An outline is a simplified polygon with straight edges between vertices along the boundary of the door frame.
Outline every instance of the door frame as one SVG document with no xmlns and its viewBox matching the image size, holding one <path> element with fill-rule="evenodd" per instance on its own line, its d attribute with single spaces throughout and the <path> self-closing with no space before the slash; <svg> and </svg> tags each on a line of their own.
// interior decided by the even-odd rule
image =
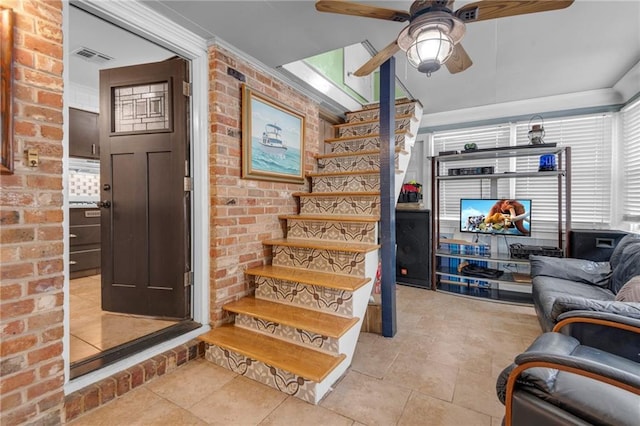
<svg viewBox="0 0 640 426">
<path fill-rule="evenodd" d="M 208 201 L 209 185 L 208 156 L 208 48 L 206 40 L 183 28 L 139 2 L 106 2 L 98 0 L 75 0 L 74 5 L 120 27 L 170 50 L 191 62 L 192 93 L 191 100 L 191 158 L 193 183 L 192 204 L 192 252 L 194 279 L 192 295 L 192 312 L 193 320 L 203 325 L 197 329 L 70 381 L 70 360 L 69 275 L 68 263 L 69 257 L 69 228 L 68 215 L 64 216 L 63 228 L 64 250 L 64 322 L 63 353 L 65 373 L 64 394 L 69 394 L 184 343 L 209 330 L 209 205 Z M 64 140 L 63 174 L 64 187 L 68 189 L 68 95 L 64 93 Z M 65 37 L 63 47 L 64 81 L 65 87 L 70 87 L 69 76 L 69 39 Z M 63 34 L 69 34 L 69 3 L 65 1 L 63 5 Z M 65 193 L 63 209 L 67 212 L 69 207 L 68 197 Z"/>
</svg>

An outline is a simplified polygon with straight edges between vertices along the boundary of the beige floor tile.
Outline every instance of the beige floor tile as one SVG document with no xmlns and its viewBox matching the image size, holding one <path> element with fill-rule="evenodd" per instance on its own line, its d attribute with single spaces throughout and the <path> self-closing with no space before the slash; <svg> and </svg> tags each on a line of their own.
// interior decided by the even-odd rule
<svg viewBox="0 0 640 426">
<path fill-rule="evenodd" d="M 376 334 L 370 333 L 361 333 L 358 340 L 351 367 L 354 370 L 372 377 L 383 378 L 393 361 L 401 351 L 401 346 L 395 338 L 388 339 Z"/>
<path fill-rule="evenodd" d="M 353 420 L 343 416 L 321 406 L 309 404 L 294 397 L 289 397 L 264 420 L 260 424 L 260 426 L 298 426 L 303 424 L 318 426 L 349 426 L 353 424 Z"/>
<path fill-rule="evenodd" d="M 456 378 L 458 374 L 458 368 L 433 361 L 410 351 L 405 351 L 398 356 L 385 376 L 382 386 L 386 386 L 387 383 L 392 383 L 405 388 L 417 391 L 436 398 L 447 401 L 451 401 L 453 397 Z"/>
<path fill-rule="evenodd" d="M 211 425 L 254 425 L 258 424 L 280 405 L 287 397 L 287 395 L 267 386 L 246 378 L 239 376 L 218 389 L 214 391 L 190 408 L 191 412 Z"/>
<path fill-rule="evenodd" d="M 480 375 L 465 371 L 460 373 L 456 380 L 453 401 L 454 404 L 460 406 L 494 417 L 501 417 L 504 413 L 504 407 L 499 401 L 496 394 L 495 386 L 496 380 L 490 376 L 484 375 Z"/>
<path fill-rule="evenodd" d="M 401 416 L 398 426 L 428 425 L 449 426 L 490 426 L 491 422 L 490 416 L 455 405 L 417 392 L 413 392 Z"/>
<path fill-rule="evenodd" d="M 238 375 L 203 359 L 200 359 L 189 363 L 178 369 L 149 383 L 148 388 L 155 393 L 184 408 L 190 408 L 210 394 L 219 389 L 235 378 Z"/>
<path fill-rule="evenodd" d="M 503 422 L 502 424 L 503 417 L 492 417 L 491 426 L 502 426 Z"/>
<path fill-rule="evenodd" d="M 70 355 L 71 353 L 70 361 L 72 363 L 96 354 L 101 350 L 80 339 L 72 335 L 70 337 Z"/>
<path fill-rule="evenodd" d="M 399 419 L 410 394 L 410 390 L 384 381 L 361 374 L 355 371 L 349 371 L 347 375 L 336 385 L 333 391 L 322 401 L 320 405 L 352 419 L 370 426 L 377 425 L 395 425 Z"/>
<path fill-rule="evenodd" d="M 128 424 L 132 426 L 142 425 L 147 426 L 205 426 L 208 424 L 187 410 L 171 403 L 171 402 L 162 399 L 147 409 L 135 414 L 132 419 Z"/>
<path fill-rule="evenodd" d="M 171 404 L 146 388 L 142 387 L 132 391 L 117 399 L 71 422 L 70 425 L 77 426 L 102 426 L 125 425 L 131 424 L 138 416 L 148 410 L 154 405 L 160 402 Z"/>
</svg>

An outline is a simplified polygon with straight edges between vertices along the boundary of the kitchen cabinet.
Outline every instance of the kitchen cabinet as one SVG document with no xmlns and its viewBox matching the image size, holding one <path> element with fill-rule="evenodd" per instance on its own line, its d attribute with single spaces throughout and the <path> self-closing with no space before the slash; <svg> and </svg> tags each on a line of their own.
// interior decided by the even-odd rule
<svg viewBox="0 0 640 426">
<path fill-rule="evenodd" d="M 73 108 L 69 108 L 69 152 L 71 157 L 77 157 L 95 159 L 99 159 L 99 129 L 98 120 L 99 114 L 83 110 Z"/>
<path fill-rule="evenodd" d="M 70 248 L 69 264 L 70 275 L 71 279 L 100 273 L 101 252 L 100 243 L 100 209 L 94 208 L 72 208 L 70 211 L 70 228 L 69 226 Z"/>
</svg>

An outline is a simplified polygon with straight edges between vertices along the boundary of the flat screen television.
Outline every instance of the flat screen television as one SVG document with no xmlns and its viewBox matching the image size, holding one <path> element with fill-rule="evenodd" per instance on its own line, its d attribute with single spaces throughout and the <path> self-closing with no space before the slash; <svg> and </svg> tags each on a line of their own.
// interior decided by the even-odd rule
<svg viewBox="0 0 640 426">
<path fill-rule="evenodd" d="M 461 232 L 484 234 L 516 236 L 531 236 L 531 199 L 460 199 L 460 228 Z"/>
</svg>

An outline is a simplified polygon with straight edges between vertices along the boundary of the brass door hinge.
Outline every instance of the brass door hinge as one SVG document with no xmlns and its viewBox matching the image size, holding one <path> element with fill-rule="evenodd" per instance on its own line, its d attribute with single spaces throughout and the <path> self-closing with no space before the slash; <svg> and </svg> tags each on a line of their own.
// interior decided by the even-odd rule
<svg viewBox="0 0 640 426">
<path fill-rule="evenodd" d="M 191 271 L 184 273 L 184 287 L 188 287 L 193 285 L 194 277 L 194 273 Z"/>
</svg>

